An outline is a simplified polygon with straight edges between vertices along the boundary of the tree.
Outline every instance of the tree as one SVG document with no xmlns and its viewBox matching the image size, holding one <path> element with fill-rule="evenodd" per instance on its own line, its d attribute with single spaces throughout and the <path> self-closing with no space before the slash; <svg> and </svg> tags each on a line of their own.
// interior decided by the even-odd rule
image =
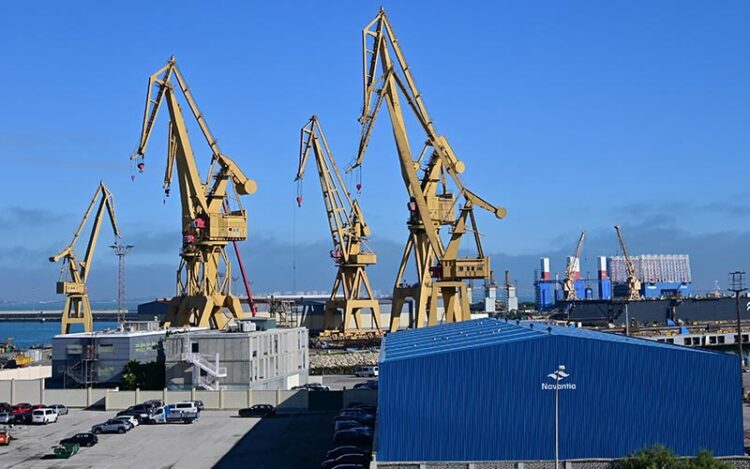
<svg viewBox="0 0 750 469">
<path fill-rule="evenodd" d="M 137 388 L 147 390 L 160 390 L 164 388 L 165 382 L 165 374 L 164 363 L 161 361 L 156 361 L 145 363 L 141 363 L 131 359 L 123 368 L 121 384 L 122 388 L 126 390 L 133 390 Z"/>
</svg>

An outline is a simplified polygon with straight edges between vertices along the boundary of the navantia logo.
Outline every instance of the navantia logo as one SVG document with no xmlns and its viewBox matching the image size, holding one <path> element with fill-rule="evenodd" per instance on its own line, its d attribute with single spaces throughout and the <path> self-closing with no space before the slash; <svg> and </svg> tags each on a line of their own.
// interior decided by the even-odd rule
<svg viewBox="0 0 750 469">
<path fill-rule="evenodd" d="M 570 377 L 570 374 L 565 371 L 565 365 L 560 365 L 558 369 L 552 373 L 546 376 L 551 379 L 555 383 L 551 384 L 546 382 L 542 382 L 541 385 L 542 390 L 576 390 L 576 384 L 571 382 L 567 382 L 563 383 L 562 381 Z"/>
</svg>

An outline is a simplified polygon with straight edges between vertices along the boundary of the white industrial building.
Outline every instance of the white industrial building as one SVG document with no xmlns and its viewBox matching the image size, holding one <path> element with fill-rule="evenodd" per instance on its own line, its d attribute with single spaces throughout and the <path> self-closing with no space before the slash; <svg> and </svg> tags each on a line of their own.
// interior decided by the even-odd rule
<svg viewBox="0 0 750 469">
<path fill-rule="evenodd" d="M 308 331 L 305 327 L 289 328 L 275 328 L 263 331 L 254 331 L 246 326 L 234 331 L 218 331 L 214 330 L 192 331 L 169 335 L 164 342 L 166 381 L 167 388 L 171 390 L 200 389 L 216 390 L 263 389 L 289 389 L 294 386 L 307 383 L 309 367 L 308 342 Z"/>
</svg>

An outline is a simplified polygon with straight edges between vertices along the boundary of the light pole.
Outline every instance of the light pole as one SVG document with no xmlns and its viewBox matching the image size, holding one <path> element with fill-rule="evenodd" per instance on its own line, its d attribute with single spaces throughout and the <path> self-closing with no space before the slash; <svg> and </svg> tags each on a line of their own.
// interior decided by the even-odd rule
<svg viewBox="0 0 750 469">
<path fill-rule="evenodd" d="M 124 321 L 124 317 L 126 313 L 125 300 L 125 257 L 134 246 L 132 245 L 122 245 L 118 237 L 113 245 L 108 246 L 113 249 L 118 259 L 118 277 L 117 318 L 119 324 L 121 325 Z"/>
<path fill-rule="evenodd" d="M 741 317 L 739 302 L 740 293 L 747 290 L 744 283 L 744 278 L 745 272 L 736 271 L 730 273 L 730 286 L 728 290 L 734 292 L 735 296 L 736 306 L 737 334 L 738 351 L 740 356 L 741 372 L 743 371 L 745 362 L 743 353 L 742 340 Z"/>
<path fill-rule="evenodd" d="M 569 374 L 565 372 L 565 365 L 559 365 L 557 370 L 547 376 L 555 381 L 554 398 L 555 404 L 555 415 L 554 419 L 555 427 L 555 469 L 559 469 L 559 389 L 560 385 L 559 382 L 563 379 L 569 376 Z"/>
</svg>

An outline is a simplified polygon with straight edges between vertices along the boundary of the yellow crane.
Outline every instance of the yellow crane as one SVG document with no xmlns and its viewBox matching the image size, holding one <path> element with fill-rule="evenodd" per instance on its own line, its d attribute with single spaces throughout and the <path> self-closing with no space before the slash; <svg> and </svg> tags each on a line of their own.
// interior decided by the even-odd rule
<svg viewBox="0 0 750 469">
<path fill-rule="evenodd" d="M 384 101 L 388 109 L 402 174 L 409 197 L 409 219 L 407 223 L 409 234 L 394 287 L 390 331 L 399 329 L 401 311 L 408 297 L 415 301 L 416 327 L 436 324 L 438 319 L 438 304 L 441 299 L 447 323 L 471 318 L 465 280 L 486 279 L 490 276 L 490 261 L 483 252 L 473 210 L 474 206 L 487 210 L 500 219 L 507 215 L 504 208 L 495 206 L 476 195 L 464 186 L 459 176 L 465 169 L 464 163 L 459 160 L 445 137 L 437 133 L 383 8 L 363 31 L 363 77 L 364 81 L 363 110 L 360 119 L 362 130 L 357 158 L 348 171 L 361 165 L 381 105 Z M 406 127 L 401 96 L 426 135 L 426 142 L 416 159 L 411 149 Z M 462 238 L 467 232 L 473 232 L 477 256 L 459 258 L 459 249 Z M 404 278 L 409 261 L 414 257 L 417 277 L 416 283 L 408 284 Z M 446 246 L 441 238 L 440 228 L 447 225 L 450 230 L 450 238 Z M 452 181 L 456 194 L 449 190 L 448 181 Z M 461 198 L 464 204 L 454 216 Z"/>
<path fill-rule="evenodd" d="M 242 208 L 239 196 L 253 194 L 257 187 L 255 181 L 248 179 L 235 162 L 221 151 L 194 99 L 172 56 L 166 65 L 150 76 L 139 147 L 131 158 L 138 160 L 138 168 L 143 171 L 145 151 L 161 105 L 166 100 L 169 113 L 167 163 L 163 185 L 167 196 L 170 192 L 173 174 L 176 168 L 182 211 L 182 237 L 181 261 L 177 273 L 177 293 L 170 303 L 165 320 L 165 326 L 193 326 L 223 328 L 230 319 L 244 317 L 239 297 L 231 292 L 231 265 L 225 248 L 228 243 L 245 240 L 247 236 L 247 214 Z M 205 181 L 201 179 L 186 123 L 177 95 L 177 89 L 182 93 L 211 151 L 211 162 Z M 229 200 L 234 200 L 235 210 L 229 207 Z M 231 187 L 234 191 L 234 195 L 227 192 Z"/>
<path fill-rule="evenodd" d="M 331 255 L 338 269 L 330 297 L 325 306 L 324 327 L 324 335 L 334 335 L 336 329 L 345 336 L 363 334 L 361 311 L 369 311 L 372 316 L 372 323 L 379 334 L 380 330 L 380 311 L 378 301 L 374 296 L 366 270 L 366 266 L 377 264 L 376 254 L 367 247 L 363 241 L 372 234 L 357 200 L 352 198 L 346 187 L 322 129 L 317 116 L 312 116 L 306 125 L 301 128 L 299 165 L 295 181 L 301 182 L 311 151 L 315 159 L 333 244 Z M 337 328 L 334 316 L 339 310 L 343 311 L 343 320 Z M 349 327 L 353 318 L 354 328 Z M 298 203 L 302 202 L 300 195 Z"/>
<path fill-rule="evenodd" d="M 575 287 L 575 281 L 577 280 L 577 276 L 580 272 L 580 257 L 582 248 L 586 234 L 585 230 L 582 230 L 575 249 L 572 256 L 569 259 L 566 268 L 565 276 L 563 282 L 564 299 L 568 301 L 577 300 L 577 295 Z"/>
<path fill-rule="evenodd" d="M 634 264 L 628 253 L 624 239 L 619 225 L 614 226 L 623 255 L 625 260 L 627 277 L 626 282 L 628 286 L 628 300 L 635 301 L 640 299 L 641 282 L 637 275 L 637 272 Z"/>
<path fill-rule="evenodd" d="M 57 293 L 66 295 L 61 322 L 61 333 L 68 334 L 72 324 L 82 324 L 85 332 L 93 332 L 93 318 L 86 285 L 104 214 L 106 208 L 116 239 L 120 238 L 120 233 L 116 221 L 113 198 L 111 193 L 102 181 L 100 182 L 69 245 L 56 255 L 49 258 L 50 262 L 56 262 L 63 261 L 60 278 L 56 285 Z M 96 210 L 93 220 L 91 231 L 84 258 L 79 261 L 75 253 L 75 246 L 95 206 Z"/>
</svg>

